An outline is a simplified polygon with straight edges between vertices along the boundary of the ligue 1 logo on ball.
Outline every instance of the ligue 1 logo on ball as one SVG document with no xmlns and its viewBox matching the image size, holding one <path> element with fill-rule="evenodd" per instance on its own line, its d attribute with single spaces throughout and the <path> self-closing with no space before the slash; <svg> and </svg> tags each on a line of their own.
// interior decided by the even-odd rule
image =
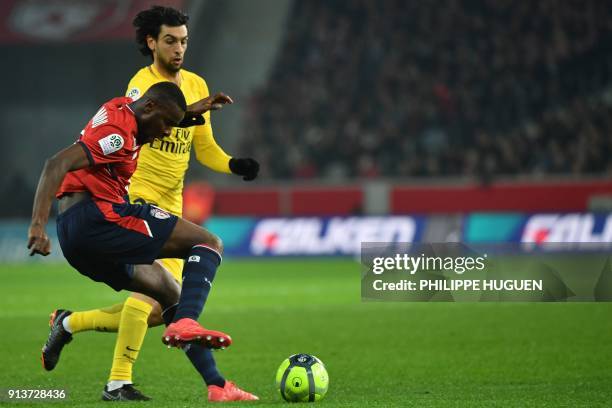
<svg viewBox="0 0 612 408">
<path fill-rule="evenodd" d="M 294 354 L 282 362 L 276 373 L 276 386 L 281 396 L 285 401 L 292 402 L 316 402 L 322 400 L 325 396 L 328 390 L 329 384 L 329 375 L 322 361 L 313 355 L 307 354 Z"/>
</svg>

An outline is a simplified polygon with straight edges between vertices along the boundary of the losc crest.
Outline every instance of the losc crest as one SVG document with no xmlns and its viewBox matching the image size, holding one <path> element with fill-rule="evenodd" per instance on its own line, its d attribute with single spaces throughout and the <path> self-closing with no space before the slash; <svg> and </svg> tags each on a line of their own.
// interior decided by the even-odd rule
<svg viewBox="0 0 612 408">
<path fill-rule="evenodd" d="M 171 215 L 167 212 L 157 207 L 151 206 L 150 212 L 151 216 L 152 216 L 159 219 L 165 219 L 170 218 Z"/>
</svg>

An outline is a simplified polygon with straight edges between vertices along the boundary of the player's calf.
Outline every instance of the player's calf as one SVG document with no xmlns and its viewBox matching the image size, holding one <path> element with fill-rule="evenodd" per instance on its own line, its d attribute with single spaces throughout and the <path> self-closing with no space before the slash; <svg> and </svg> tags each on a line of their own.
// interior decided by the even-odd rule
<svg viewBox="0 0 612 408">
<path fill-rule="evenodd" d="M 220 264 L 222 259 L 220 254 L 214 249 L 204 244 L 199 244 L 192 247 L 184 264 L 182 288 L 174 321 L 186 318 L 197 320 L 201 313 L 213 284 L 217 269 Z"/>
<path fill-rule="evenodd" d="M 157 302 L 156 302 L 152 305 L 153 307 L 148 319 L 148 327 L 156 327 L 164 324 L 164 321 L 162 315 L 162 309 L 161 305 Z"/>
<path fill-rule="evenodd" d="M 197 321 L 203 309 L 222 258 L 222 242 L 217 236 L 198 226 L 182 219 L 178 219 L 171 235 L 161 251 L 161 257 L 181 257 L 185 259 L 181 292 L 176 310 L 171 321 L 166 321 L 169 325 L 161 341 L 171 346 L 179 346 L 187 342 L 198 342 L 212 348 L 222 348 L 231 343 L 231 338 L 223 333 L 210 331 L 201 327 Z"/>
<path fill-rule="evenodd" d="M 167 308 L 177 303 L 180 295 L 181 289 L 180 285 L 176 282 L 170 273 L 164 269 L 153 264 L 152 266 L 148 265 L 135 265 L 132 279 L 129 284 L 130 285 L 124 289 L 143 294 L 155 300 L 160 304 L 162 308 Z"/>
</svg>

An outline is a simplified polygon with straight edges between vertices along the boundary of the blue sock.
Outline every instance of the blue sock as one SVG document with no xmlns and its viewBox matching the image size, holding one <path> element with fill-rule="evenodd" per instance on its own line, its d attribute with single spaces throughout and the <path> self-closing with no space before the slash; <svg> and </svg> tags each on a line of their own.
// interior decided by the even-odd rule
<svg viewBox="0 0 612 408">
<path fill-rule="evenodd" d="M 211 350 L 199 344 L 189 344 L 184 349 L 185 352 L 191 363 L 201 376 L 206 384 L 207 385 L 216 385 L 223 388 L 225 384 L 225 378 L 219 373 Z M 177 305 L 175 305 L 163 311 L 162 315 L 167 327 L 173 320 L 177 309 Z"/>
<path fill-rule="evenodd" d="M 198 320 L 208 296 L 218 267 L 221 261 L 221 256 L 215 251 L 205 246 L 197 245 L 193 247 L 185 261 L 183 269 L 183 278 L 182 287 L 177 310 L 173 322 L 183 318 L 189 318 L 194 320 Z"/>
<path fill-rule="evenodd" d="M 225 384 L 225 378 L 221 375 L 217 369 L 215 361 L 211 350 L 199 344 L 190 344 L 185 347 L 185 352 L 191 363 L 201 376 L 207 385 L 216 385 L 223 388 Z"/>
</svg>

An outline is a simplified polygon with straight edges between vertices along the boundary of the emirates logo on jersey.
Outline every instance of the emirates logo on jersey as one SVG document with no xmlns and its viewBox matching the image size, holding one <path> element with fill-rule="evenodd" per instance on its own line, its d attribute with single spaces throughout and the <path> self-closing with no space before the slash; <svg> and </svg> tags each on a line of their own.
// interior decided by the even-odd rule
<svg viewBox="0 0 612 408">
<path fill-rule="evenodd" d="M 162 139 L 156 139 L 149 145 L 153 149 L 171 153 L 181 155 L 189 154 L 192 146 L 192 141 L 191 139 L 192 135 L 190 129 L 175 128 L 173 133 L 170 137 L 166 137 Z"/>
</svg>

